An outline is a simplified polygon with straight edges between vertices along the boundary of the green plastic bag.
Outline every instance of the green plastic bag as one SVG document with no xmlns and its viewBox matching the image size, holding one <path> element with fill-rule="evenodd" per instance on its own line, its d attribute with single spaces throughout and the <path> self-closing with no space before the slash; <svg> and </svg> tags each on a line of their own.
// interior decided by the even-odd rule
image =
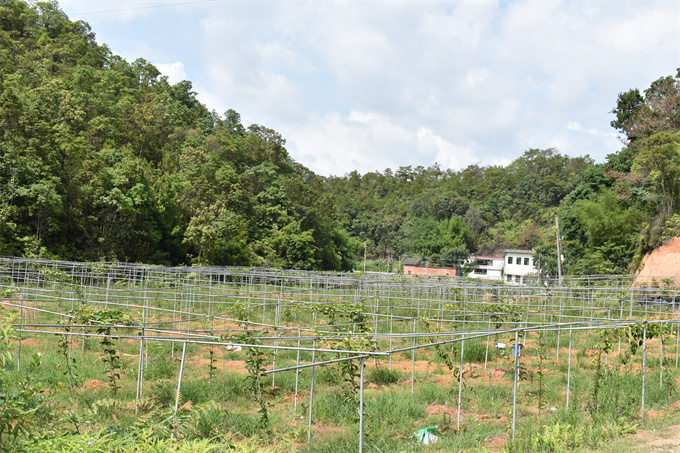
<svg viewBox="0 0 680 453">
<path fill-rule="evenodd" d="M 426 428 L 419 430 L 414 433 L 419 442 L 424 445 L 427 445 L 435 443 L 438 441 L 438 436 L 434 435 L 438 426 L 431 426 Z"/>
</svg>

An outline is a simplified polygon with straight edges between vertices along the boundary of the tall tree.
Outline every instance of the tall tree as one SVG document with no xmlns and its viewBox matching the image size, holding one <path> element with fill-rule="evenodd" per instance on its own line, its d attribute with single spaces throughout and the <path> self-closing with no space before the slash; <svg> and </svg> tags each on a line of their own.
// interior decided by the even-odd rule
<svg viewBox="0 0 680 453">
<path fill-rule="evenodd" d="M 635 158 L 632 168 L 632 173 L 642 177 L 653 189 L 652 200 L 658 196 L 660 212 L 665 218 L 669 218 L 674 211 L 674 207 L 680 193 L 680 136 L 667 132 L 659 132 L 648 138 Z"/>
</svg>

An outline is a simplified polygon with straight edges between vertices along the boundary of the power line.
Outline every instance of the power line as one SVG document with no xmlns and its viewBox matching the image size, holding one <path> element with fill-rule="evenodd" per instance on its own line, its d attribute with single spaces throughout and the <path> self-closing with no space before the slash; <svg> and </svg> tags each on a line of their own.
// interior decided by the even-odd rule
<svg viewBox="0 0 680 453">
<path fill-rule="evenodd" d="M 166 8 L 170 7 L 188 5 L 192 4 L 211 3 L 216 0 L 196 0 L 194 1 L 188 1 L 166 4 L 162 4 L 143 6 L 107 10 L 86 12 L 71 15 L 74 17 L 90 15 L 111 13 L 132 11 L 150 9 Z M 81 3 L 79 2 L 72 2 L 75 3 Z"/>
</svg>

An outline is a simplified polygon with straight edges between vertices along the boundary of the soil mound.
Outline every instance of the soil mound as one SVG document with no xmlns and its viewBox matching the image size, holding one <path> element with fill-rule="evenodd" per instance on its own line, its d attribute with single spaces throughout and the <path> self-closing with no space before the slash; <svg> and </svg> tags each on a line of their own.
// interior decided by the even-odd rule
<svg viewBox="0 0 680 453">
<path fill-rule="evenodd" d="M 651 285 L 653 277 L 659 280 L 662 278 L 675 278 L 675 284 L 680 283 L 680 237 L 675 237 L 665 244 L 646 255 L 643 260 L 642 267 L 637 276 L 634 285 L 635 286 Z"/>
</svg>

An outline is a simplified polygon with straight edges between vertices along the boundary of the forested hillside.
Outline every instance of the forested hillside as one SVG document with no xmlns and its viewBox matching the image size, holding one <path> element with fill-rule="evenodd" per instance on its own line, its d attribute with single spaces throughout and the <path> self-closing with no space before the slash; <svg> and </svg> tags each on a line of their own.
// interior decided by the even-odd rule
<svg viewBox="0 0 680 453">
<path fill-rule="evenodd" d="M 213 113 L 198 101 L 189 81 L 171 85 L 154 66 L 144 60 L 126 61 L 97 42 L 87 23 L 70 21 L 54 2 L 27 3 L 14 0 L 0 1 L 0 254 L 78 260 L 114 260 L 166 264 L 214 264 L 267 266 L 304 269 L 350 269 L 365 244 L 369 259 L 412 255 L 456 263 L 470 253 L 493 254 L 509 247 L 534 248 L 542 254 L 544 269 L 555 272 L 555 216 L 560 217 L 567 273 L 617 273 L 633 271 L 643 253 L 680 231 L 680 82 L 676 77 L 661 77 L 642 92 L 634 88 L 613 101 L 612 126 L 620 133 L 624 147 L 600 164 L 587 157 L 569 157 L 554 149 L 532 149 L 506 167 L 475 165 L 460 171 L 444 170 L 437 165 L 321 178 L 289 157 L 280 133 L 260 125 L 242 126 L 238 112 Z"/>
<path fill-rule="evenodd" d="M 318 177 L 290 158 L 279 133 L 260 125 L 242 126 L 238 112 L 230 110 L 223 116 L 210 111 L 197 100 L 188 80 L 171 86 L 153 65 L 141 59 L 129 63 L 95 41 L 95 36 L 86 23 L 69 21 L 54 2 L 41 2 L 31 6 L 22 1 L 0 0 L 0 235 L 0 254 L 82 260 L 119 260 L 168 264 L 204 264 L 257 265 L 306 269 L 348 269 L 355 254 L 345 233 L 337 228 L 334 206 Z"/>
<path fill-rule="evenodd" d="M 530 150 L 507 167 L 489 167 L 471 166 L 461 171 L 442 170 L 436 165 L 426 168 L 401 167 L 394 173 L 390 170 L 362 175 L 354 172 L 341 178 L 329 178 L 329 185 L 335 196 L 342 223 L 352 234 L 370 242 L 369 249 L 395 255 L 406 254 L 436 258 L 451 262 L 472 252 L 489 253 L 507 247 L 531 248 L 539 243 L 541 227 L 554 220 L 556 209 L 562 199 L 578 186 L 584 172 L 594 166 L 591 158 L 570 158 L 552 150 Z"/>
<path fill-rule="evenodd" d="M 604 163 L 596 163 L 589 157 L 568 157 L 553 149 L 532 149 L 506 167 L 473 165 L 461 171 L 442 170 L 436 165 L 426 168 L 401 167 L 395 172 L 389 170 L 361 175 L 355 172 L 341 177 L 328 178 L 328 184 L 339 208 L 341 224 L 353 235 L 368 243 L 368 249 L 378 256 L 412 255 L 431 258 L 434 262 L 453 263 L 470 253 L 501 254 L 503 249 L 513 247 L 536 249 L 542 255 L 542 267 L 549 273 L 556 274 L 556 217 L 560 218 L 562 242 L 566 273 L 575 274 L 624 273 L 634 271 L 643 255 L 680 231 L 680 79 L 669 76 L 656 80 L 641 94 L 638 88 L 622 93 L 614 103 L 612 126 L 621 134 L 623 146 L 619 152 L 608 156 Z"/>
</svg>

